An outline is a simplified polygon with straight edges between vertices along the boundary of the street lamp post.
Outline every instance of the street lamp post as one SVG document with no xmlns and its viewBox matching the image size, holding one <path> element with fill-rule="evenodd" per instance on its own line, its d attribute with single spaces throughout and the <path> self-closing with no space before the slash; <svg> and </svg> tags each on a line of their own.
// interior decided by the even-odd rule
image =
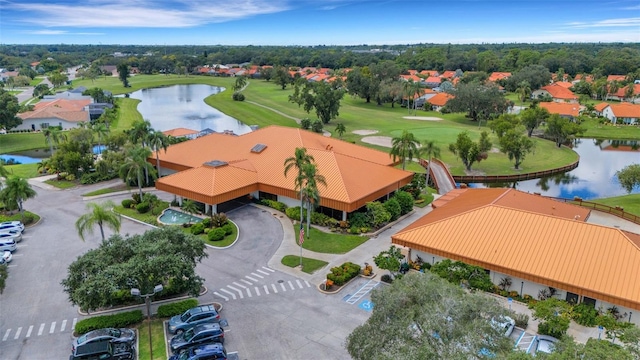
<svg viewBox="0 0 640 360">
<path fill-rule="evenodd" d="M 150 297 L 163 290 L 163 285 L 156 285 L 153 290 L 153 293 L 145 294 L 141 294 L 140 290 L 136 288 L 131 288 L 131 296 L 142 297 L 146 300 L 145 301 L 147 312 L 148 327 L 149 337 L 149 343 L 150 359 L 153 360 L 152 340 L 151 327 L 151 322 Z"/>
</svg>

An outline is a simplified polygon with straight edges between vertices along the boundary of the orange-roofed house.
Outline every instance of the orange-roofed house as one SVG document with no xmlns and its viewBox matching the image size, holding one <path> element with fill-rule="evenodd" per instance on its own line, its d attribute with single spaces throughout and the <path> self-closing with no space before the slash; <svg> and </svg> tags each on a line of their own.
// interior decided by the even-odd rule
<svg viewBox="0 0 640 360">
<path fill-rule="evenodd" d="M 411 75 L 400 75 L 400 79 L 406 81 L 421 82 L 424 80 L 415 74 L 413 75 L 409 74 Z"/>
<path fill-rule="evenodd" d="M 432 88 L 436 87 L 440 85 L 442 81 L 442 78 L 435 76 L 430 76 L 424 80 L 425 85 Z"/>
<path fill-rule="evenodd" d="M 178 138 L 184 137 L 185 138 L 192 139 L 196 138 L 199 132 L 199 131 L 194 130 L 186 128 L 177 128 L 168 130 L 162 132 L 164 135 L 173 137 Z"/>
<path fill-rule="evenodd" d="M 440 76 L 442 78 L 451 80 L 452 79 L 457 76 L 455 71 L 447 70 L 448 71 L 444 71 Z"/>
<path fill-rule="evenodd" d="M 509 72 L 494 72 L 492 73 L 491 73 L 487 80 L 491 82 L 495 82 L 501 80 L 509 78 L 512 74 Z"/>
<path fill-rule="evenodd" d="M 594 111 L 597 117 L 598 116 L 602 116 L 603 114 L 604 109 L 609 106 L 609 103 L 603 102 L 601 103 L 599 103 L 594 106 Z"/>
<path fill-rule="evenodd" d="M 551 114 L 557 114 L 568 119 L 573 120 L 579 116 L 581 108 L 580 104 L 574 103 L 568 103 L 546 102 L 540 102 L 539 105 L 540 107 L 545 109 Z"/>
<path fill-rule="evenodd" d="M 440 92 L 426 100 L 431 106 L 431 109 L 435 111 L 439 111 L 446 105 L 448 101 L 454 97 L 453 95 L 447 93 L 441 92 Z"/>
<path fill-rule="evenodd" d="M 60 126 L 65 130 L 77 127 L 79 123 L 90 121 L 89 105 L 94 101 L 91 99 L 80 99 L 76 100 L 62 99 L 57 99 L 52 101 L 40 102 L 35 105 L 33 110 L 17 114 L 22 120 L 22 124 L 18 125 L 15 129 L 22 130 L 22 129 L 37 130 L 51 126 Z"/>
<path fill-rule="evenodd" d="M 640 235 L 617 228 L 598 225 L 598 217 L 592 215 L 589 209 L 512 189 L 458 189 L 446 199 L 440 198 L 434 202 L 432 211 L 392 236 L 392 243 L 409 248 L 411 261 L 419 257 L 425 262 L 433 264 L 445 259 L 450 259 L 481 267 L 487 271 L 493 283 L 497 285 L 505 278 L 510 278 L 512 286 L 509 290 L 537 298 L 540 291 L 553 287 L 557 298 L 576 303 L 586 303 L 605 310 L 615 305 L 627 320 L 640 325 L 640 279 L 637 275 L 640 271 Z"/>
<path fill-rule="evenodd" d="M 608 95 L 608 99 L 631 102 L 634 103 L 640 103 L 640 84 L 630 84 L 626 86 L 619 89 L 614 93 Z M 627 92 L 630 86 L 634 87 L 631 97 L 627 96 Z"/>
<path fill-rule="evenodd" d="M 620 124 L 633 125 L 640 124 L 640 104 L 634 104 L 624 102 L 626 103 L 611 104 L 603 109 L 602 114 L 614 124 Z"/>
<path fill-rule="evenodd" d="M 284 161 L 294 155 L 296 148 L 306 148 L 309 155 L 314 157 L 319 174 L 325 177 L 327 186 L 319 185 L 320 201 L 320 211 L 336 218 L 346 220 L 348 214 L 361 208 L 368 202 L 383 198 L 412 181 L 413 173 L 395 168 L 397 162 L 386 153 L 297 128 L 270 126 L 239 136 L 232 136 L 216 133 L 171 146 L 166 151 L 159 154 L 160 175 L 166 175 L 155 181 L 157 189 L 206 204 L 205 209 L 217 212 L 233 203 L 251 196 L 255 198 L 276 200 L 291 206 L 299 206 L 299 192 L 295 186 L 295 171 L 284 177 Z M 155 158 L 150 156 L 149 161 L 155 164 Z"/>
<path fill-rule="evenodd" d="M 626 76 L 624 75 L 608 75 L 607 80 L 607 82 L 614 82 L 612 81 L 622 82 L 626 80 Z"/>
<path fill-rule="evenodd" d="M 556 83 L 553 83 L 532 92 L 532 98 L 540 99 L 548 96 L 551 97 L 554 102 L 563 102 L 576 103 L 578 102 L 578 98 L 572 91 L 565 87 Z"/>
</svg>

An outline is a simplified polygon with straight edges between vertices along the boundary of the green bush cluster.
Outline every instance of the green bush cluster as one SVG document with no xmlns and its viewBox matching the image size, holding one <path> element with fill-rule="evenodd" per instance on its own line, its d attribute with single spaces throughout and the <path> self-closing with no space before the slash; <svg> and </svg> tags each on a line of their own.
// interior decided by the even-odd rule
<svg viewBox="0 0 640 360">
<path fill-rule="evenodd" d="M 75 330 L 75 334 L 83 334 L 93 330 L 110 327 L 117 328 L 126 327 L 141 322 L 144 317 L 141 309 L 132 311 L 108 315 L 98 316 L 81 320 L 76 323 Z"/>
<path fill-rule="evenodd" d="M 191 226 L 190 231 L 193 235 L 198 235 L 204 233 L 205 227 L 205 225 L 201 222 L 197 223 L 195 223 L 195 224 Z"/>
<path fill-rule="evenodd" d="M 133 205 L 133 200 L 131 199 L 123 199 L 121 203 L 122 207 L 127 209 L 131 208 L 132 203 Z"/>
<path fill-rule="evenodd" d="M 593 327 L 597 325 L 598 316 L 600 315 L 598 311 L 595 307 L 585 303 L 581 303 L 574 306 L 572 312 L 572 319 L 577 323 L 581 325 L 589 327 Z"/>
<path fill-rule="evenodd" d="M 137 203 L 136 208 L 137 212 L 142 214 L 148 212 L 150 208 L 149 203 L 145 202 L 143 202 L 138 204 Z"/>
<path fill-rule="evenodd" d="M 284 212 L 286 213 L 287 205 L 281 202 L 276 201 L 272 200 L 264 199 L 262 201 L 261 199 L 261 204 L 275 209 L 279 211 Z"/>
<path fill-rule="evenodd" d="M 350 262 L 346 262 L 340 266 L 331 268 L 331 272 L 327 275 L 326 279 L 333 281 L 336 286 L 341 286 L 359 274 L 361 267 L 358 265 Z"/>
<path fill-rule="evenodd" d="M 157 310 L 157 316 L 162 318 L 171 317 L 177 315 L 179 315 L 192 308 L 198 306 L 198 300 L 194 299 L 186 299 L 186 300 L 160 305 Z"/>
<path fill-rule="evenodd" d="M 245 99 L 245 95 L 243 93 L 239 92 L 234 92 L 232 95 L 232 99 L 235 101 L 244 101 Z"/>
<path fill-rule="evenodd" d="M 489 291 L 493 289 L 494 285 L 491 280 L 489 275 L 481 268 L 477 266 L 469 265 L 459 261 L 454 262 L 448 259 L 446 259 L 434 264 L 431 268 L 431 272 L 454 284 L 459 284 L 464 281 L 472 288 L 484 291 Z"/>
<path fill-rule="evenodd" d="M 106 175 L 103 175 L 97 172 L 92 172 L 94 173 L 83 173 L 80 179 L 80 183 L 85 185 L 90 184 L 94 184 L 99 182 L 104 181 L 110 180 L 118 176 L 114 173 Z"/>
<path fill-rule="evenodd" d="M 224 239 L 226 233 L 224 229 L 222 228 L 213 228 L 215 229 L 210 230 L 207 235 L 209 241 L 219 241 Z"/>
<path fill-rule="evenodd" d="M 228 223 L 224 225 L 220 228 L 225 231 L 225 236 L 230 235 L 233 233 L 233 225 L 230 223 Z"/>
</svg>

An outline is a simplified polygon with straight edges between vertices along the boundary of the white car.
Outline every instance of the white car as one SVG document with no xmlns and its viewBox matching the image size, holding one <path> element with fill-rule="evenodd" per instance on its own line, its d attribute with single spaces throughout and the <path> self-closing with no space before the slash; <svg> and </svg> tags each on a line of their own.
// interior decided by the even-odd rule
<svg viewBox="0 0 640 360">
<path fill-rule="evenodd" d="M 493 326 L 500 330 L 504 330 L 504 336 L 509 337 L 513 331 L 515 326 L 515 320 L 511 318 L 508 316 L 500 316 L 500 317 L 496 319 L 492 319 L 491 322 Z"/>
<path fill-rule="evenodd" d="M 0 258 L 0 264 L 4 264 L 8 263 L 12 261 L 12 254 L 10 251 L 6 250 L 5 250 Z"/>
<path fill-rule="evenodd" d="M 9 231 L 16 230 L 20 231 L 21 233 L 24 232 L 24 225 L 19 221 L 6 221 L 0 223 L 0 233 L 3 232 Z"/>
<path fill-rule="evenodd" d="M 544 335 L 539 335 L 535 338 L 537 343 L 535 347 L 535 351 L 534 356 L 538 353 L 543 353 L 548 354 L 552 353 L 555 349 L 555 345 L 559 340 L 553 337 Z"/>
<path fill-rule="evenodd" d="M 16 250 L 17 246 L 15 240 L 11 239 L 0 239 L 0 250 L 1 252 L 8 251 L 12 252 Z"/>
<path fill-rule="evenodd" d="M 0 232 L 0 241 L 5 240 L 14 240 L 16 243 L 21 241 L 22 239 L 22 233 L 18 230 L 12 230 L 4 232 Z"/>
</svg>

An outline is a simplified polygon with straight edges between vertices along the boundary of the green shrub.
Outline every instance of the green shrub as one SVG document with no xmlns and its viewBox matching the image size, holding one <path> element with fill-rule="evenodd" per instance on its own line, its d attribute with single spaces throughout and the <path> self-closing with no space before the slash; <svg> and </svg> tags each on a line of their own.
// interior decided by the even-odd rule
<svg viewBox="0 0 640 360">
<path fill-rule="evenodd" d="M 143 214 L 143 213 L 147 213 L 149 210 L 149 203 L 145 202 L 143 202 L 136 205 L 136 208 L 137 212 Z"/>
<path fill-rule="evenodd" d="M 361 267 L 358 265 L 350 262 L 346 262 L 340 266 L 331 268 L 331 273 L 327 274 L 326 278 L 334 282 L 334 285 L 341 286 L 359 274 Z"/>
<path fill-rule="evenodd" d="M 141 322 L 144 318 L 142 310 L 135 310 L 131 311 L 109 315 L 98 316 L 81 320 L 76 323 L 75 329 L 75 333 L 80 335 L 96 329 L 112 327 L 115 328 L 120 328 L 129 326 Z"/>
<path fill-rule="evenodd" d="M 70 174 L 65 177 L 65 180 L 70 181 L 74 181 L 76 180 L 76 176 L 74 174 Z"/>
<path fill-rule="evenodd" d="M 214 227 L 221 227 L 227 224 L 228 223 L 228 219 L 225 213 L 216 213 L 211 216 L 211 226 Z"/>
<path fill-rule="evenodd" d="M 234 92 L 232 95 L 232 99 L 235 101 L 244 101 L 245 99 L 245 95 L 243 93 L 239 92 Z"/>
<path fill-rule="evenodd" d="M 190 230 L 193 235 L 198 235 L 204 233 L 205 226 L 201 222 L 193 225 Z"/>
<path fill-rule="evenodd" d="M 378 201 L 373 201 L 375 202 L 370 202 L 366 203 L 366 206 L 368 217 L 370 220 L 370 226 L 374 228 L 378 228 L 388 223 L 391 219 L 391 215 L 385 208 L 383 204 Z"/>
<path fill-rule="evenodd" d="M 131 199 L 123 199 L 121 203 L 122 207 L 126 209 L 130 209 L 132 204 L 133 204 L 133 200 Z"/>
<path fill-rule="evenodd" d="M 233 233 L 234 227 L 231 223 L 228 223 L 221 227 L 225 232 L 225 236 L 230 235 Z"/>
<path fill-rule="evenodd" d="M 403 191 L 398 191 L 392 198 L 392 199 L 396 199 L 400 206 L 401 210 L 401 215 L 407 214 L 408 213 L 413 210 L 414 200 L 413 196 L 407 192 Z"/>
<path fill-rule="evenodd" d="M 291 219 L 295 220 L 299 220 L 301 215 L 300 214 L 300 207 L 298 206 L 294 207 L 290 207 L 285 210 L 285 214 Z M 306 208 L 303 215 L 304 216 L 306 216 Z"/>
<path fill-rule="evenodd" d="M 362 229 L 354 226 L 353 226 L 349 229 L 349 233 L 351 234 L 355 234 L 354 235 L 360 234 L 361 231 L 359 230 Z"/>
<path fill-rule="evenodd" d="M 225 230 L 222 228 L 214 228 L 216 229 L 212 229 L 207 235 L 209 241 L 219 241 L 225 238 Z"/>
<path fill-rule="evenodd" d="M 538 333 L 542 335 L 546 335 L 551 336 L 556 338 L 560 338 L 565 335 L 567 330 L 569 326 L 569 320 L 565 318 L 566 322 L 566 326 L 564 325 L 564 321 L 544 322 L 539 323 L 538 328 Z M 562 317 L 558 316 L 557 318 L 563 319 Z M 554 323 L 558 323 L 554 327 Z"/>
<path fill-rule="evenodd" d="M 577 323 L 583 326 L 592 327 L 597 324 L 596 320 L 599 314 L 597 310 L 591 305 L 585 303 L 581 303 L 573 307 L 572 315 L 572 319 Z"/>
<path fill-rule="evenodd" d="M 528 325 L 529 317 L 528 315 L 520 313 L 515 313 L 511 315 L 515 322 L 515 325 L 520 328 L 526 329 Z"/>
<path fill-rule="evenodd" d="M 161 214 L 164 209 L 156 206 L 151 210 L 152 215 L 156 215 L 157 216 Z"/>
<path fill-rule="evenodd" d="M 202 223 L 205 228 L 209 228 L 212 227 L 212 222 L 211 218 L 204 218 L 202 221 Z"/>
<path fill-rule="evenodd" d="M 308 118 L 304 118 L 300 120 L 300 124 L 301 128 L 307 130 L 311 128 L 311 120 Z"/>
<path fill-rule="evenodd" d="M 186 299 L 186 300 L 165 304 L 159 306 L 157 310 L 157 316 L 163 318 L 170 317 L 181 314 L 194 307 L 198 306 L 198 299 Z"/>
<path fill-rule="evenodd" d="M 401 208 L 399 203 L 395 198 L 391 198 L 383 204 L 388 213 L 391 215 L 391 219 L 389 220 L 393 221 L 397 219 L 401 216 Z"/>
<path fill-rule="evenodd" d="M 349 219 L 349 223 L 351 226 L 356 228 L 369 227 L 369 220 L 367 214 L 362 212 L 357 212 L 350 215 Z"/>
<path fill-rule="evenodd" d="M 264 199 L 262 200 L 261 201 L 262 205 L 264 205 L 275 209 L 282 212 L 286 212 L 287 207 L 284 203 L 272 200 Z"/>
</svg>

